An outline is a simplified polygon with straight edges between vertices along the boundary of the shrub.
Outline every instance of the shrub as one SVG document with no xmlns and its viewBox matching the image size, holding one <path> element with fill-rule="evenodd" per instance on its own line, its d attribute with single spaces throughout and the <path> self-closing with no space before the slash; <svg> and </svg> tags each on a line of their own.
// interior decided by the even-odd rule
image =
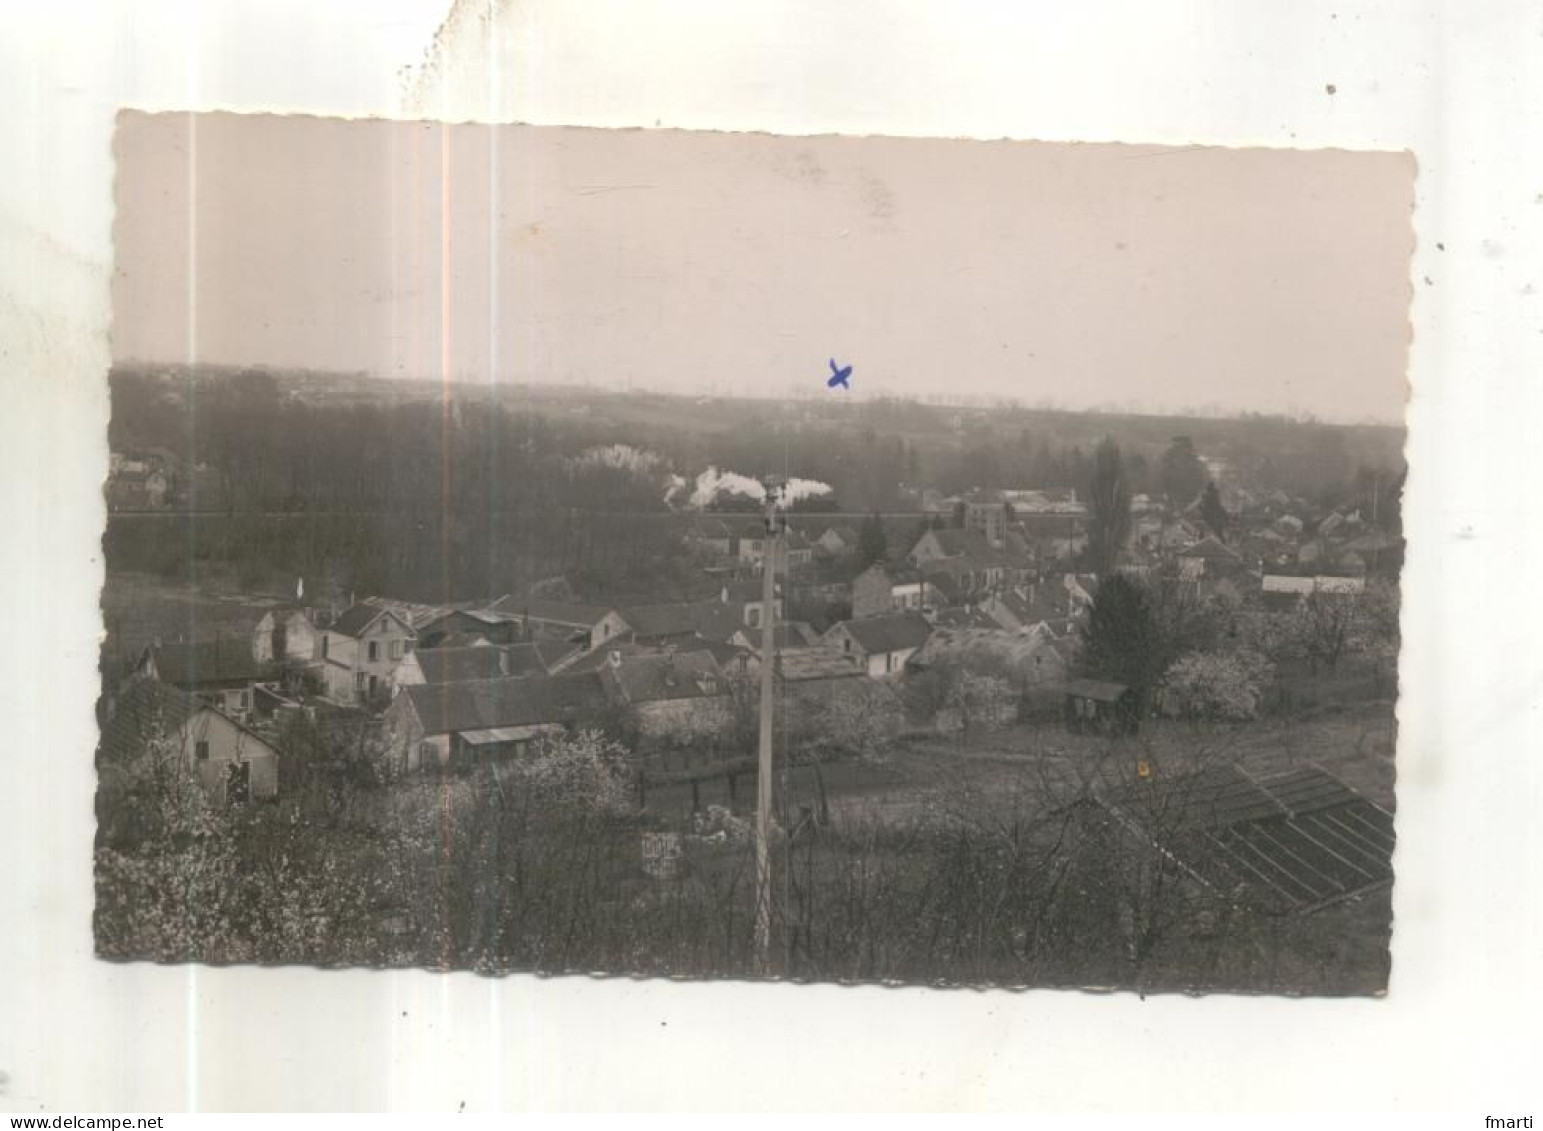
<svg viewBox="0 0 1543 1131">
<path fill-rule="evenodd" d="M 981 726 L 989 728 L 1003 725 L 1012 721 L 1016 711 L 1018 696 L 1012 685 L 999 676 L 979 675 L 962 670 L 951 683 L 946 705 L 957 712 L 966 731 Z"/>
<path fill-rule="evenodd" d="M 1242 651 L 1234 653 L 1194 653 L 1181 658 L 1170 667 L 1163 682 L 1162 699 L 1165 712 L 1189 718 L 1220 720 L 1247 720 L 1256 717 L 1264 687 L 1272 673 L 1272 666 L 1256 653 Z"/>
<path fill-rule="evenodd" d="M 630 811 L 634 802 L 626 749 L 596 730 L 583 730 L 576 734 L 549 737 L 542 740 L 533 757 L 513 762 L 512 772 L 532 800 L 551 808 L 614 814 Z"/>
<path fill-rule="evenodd" d="M 881 754 L 897 739 L 903 724 L 903 712 L 899 699 L 890 688 L 876 681 L 850 680 L 845 682 L 856 686 L 842 688 L 819 713 L 815 745 L 872 757 Z"/>
</svg>

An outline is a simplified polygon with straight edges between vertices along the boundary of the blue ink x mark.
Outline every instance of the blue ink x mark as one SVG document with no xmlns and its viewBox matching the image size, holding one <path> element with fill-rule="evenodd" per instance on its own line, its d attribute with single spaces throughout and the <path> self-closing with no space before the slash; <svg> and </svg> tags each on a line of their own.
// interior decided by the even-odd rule
<svg viewBox="0 0 1543 1131">
<path fill-rule="evenodd" d="M 840 388 L 850 390 L 849 382 L 854 368 L 850 365 L 839 368 L 833 358 L 828 361 L 833 375 L 826 384 L 828 388 Z"/>
</svg>

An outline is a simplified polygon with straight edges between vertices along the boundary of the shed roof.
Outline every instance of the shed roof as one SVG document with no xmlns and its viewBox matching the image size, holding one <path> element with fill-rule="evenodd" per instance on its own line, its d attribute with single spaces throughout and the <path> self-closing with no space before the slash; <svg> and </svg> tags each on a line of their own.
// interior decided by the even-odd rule
<svg viewBox="0 0 1543 1131">
<path fill-rule="evenodd" d="M 518 727 L 500 727 L 460 732 L 462 740 L 474 746 L 493 745 L 516 741 L 528 736 L 528 728 Z"/>
<path fill-rule="evenodd" d="M 1105 702 L 1118 702 L 1129 690 L 1128 686 L 1117 682 L 1088 679 L 1076 679 L 1065 684 L 1065 690 L 1068 695 Z"/>
</svg>

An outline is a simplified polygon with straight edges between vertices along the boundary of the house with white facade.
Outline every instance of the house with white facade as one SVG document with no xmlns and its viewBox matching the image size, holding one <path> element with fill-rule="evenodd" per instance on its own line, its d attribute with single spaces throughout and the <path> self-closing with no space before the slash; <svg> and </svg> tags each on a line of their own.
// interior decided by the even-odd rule
<svg viewBox="0 0 1543 1131">
<path fill-rule="evenodd" d="M 926 642 L 932 631 L 929 622 L 916 611 L 848 620 L 832 626 L 822 638 L 822 642 L 839 648 L 843 654 L 854 657 L 863 665 L 870 676 L 878 678 L 902 673 L 906 663 Z"/>
<path fill-rule="evenodd" d="M 321 633 L 319 658 L 329 698 L 342 703 L 379 703 L 389 698 L 393 684 L 393 674 L 404 658 L 415 649 L 416 632 L 407 618 L 396 610 L 359 602 L 343 612 Z"/>
</svg>

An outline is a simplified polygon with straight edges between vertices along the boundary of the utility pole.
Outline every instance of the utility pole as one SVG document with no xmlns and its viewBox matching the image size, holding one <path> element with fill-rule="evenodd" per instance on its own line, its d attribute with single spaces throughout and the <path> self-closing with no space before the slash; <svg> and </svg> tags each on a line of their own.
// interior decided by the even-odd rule
<svg viewBox="0 0 1543 1131">
<path fill-rule="evenodd" d="M 763 645 L 761 650 L 756 845 L 756 923 L 755 942 L 758 973 L 770 974 L 772 870 L 769 840 L 772 809 L 773 775 L 773 702 L 775 690 L 775 571 L 782 540 L 782 520 L 778 513 L 783 483 L 774 477 L 764 479 L 766 536 L 762 561 L 762 609 Z"/>
</svg>

